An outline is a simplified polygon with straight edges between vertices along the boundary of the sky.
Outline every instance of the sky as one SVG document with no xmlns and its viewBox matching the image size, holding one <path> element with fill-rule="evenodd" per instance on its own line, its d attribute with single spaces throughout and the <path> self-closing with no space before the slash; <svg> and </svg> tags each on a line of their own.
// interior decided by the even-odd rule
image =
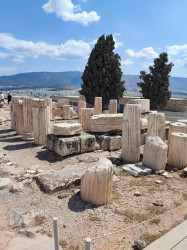
<svg viewBox="0 0 187 250">
<path fill-rule="evenodd" d="M 169 61 L 175 63 L 170 75 L 181 77 L 187 77 L 187 0 L 118 0 L 114 1 L 108 0 L 0 0 L 0 75 L 10 75 L 19 73 L 47 71 L 53 72 L 74 71 L 83 71 L 91 51 L 98 38 L 103 34 L 107 35 L 112 34 L 115 41 L 115 52 L 119 54 L 121 58 L 121 68 L 124 74 L 130 74 L 134 75 L 139 74 L 141 70 L 149 71 L 149 66 L 153 64 L 153 60 L 162 52 L 167 52 L 169 57 Z"/>
</svg>

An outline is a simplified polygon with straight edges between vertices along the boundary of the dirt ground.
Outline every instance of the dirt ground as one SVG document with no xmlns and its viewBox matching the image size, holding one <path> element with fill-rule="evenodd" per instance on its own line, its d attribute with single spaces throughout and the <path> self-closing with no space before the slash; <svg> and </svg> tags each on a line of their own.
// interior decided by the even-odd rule
<svg viewBox="0 0 187 250">
<path fill-rule="evenodd" d="M 26 228 L 34 227 L 38 226 L 38 231 L 53 237 L 53 222 L 51 217 L 59 217 L 59 224 L 60 244 L 64 249 L 77 250 L 84 249 L 84 241 L 85 237 L 91 237 L 93 244 L 93 250 L 136 249 L 134 245 L 134 238 L 144 239 L 148 245 L 149 244 L 175 226 L 179 224 L 187 218 L 187 179 L 180 177 L 181 171 L 173 172 L 168 173 L 173 177 L 169 179 L 159 175 L 152 175 L 135 178 L 122 170 L 123 163 L 120 160 L 120 151 L 112 152 L 104 151 L 106 152 L 98 151 L 84 154 L 85 157 L 90 156 L 98 158 L 107 158 L 111 159 L 114 165 L 114 174 L 115 178 L 112 195 L 112 204 L 97 207 L 82 200 L 79 192 L 80 186 L 72 186 L 67 190 L 61 191 L 50 195 L 45 193 L 39 188 L 34 179 L 24 185 L 23 192 L 11 193 L 8 187 L 0 191 L 0 231 L 13 231 L 18 235 L 20 228 L 13 229 L 8 224 L 12 211 L 16 211 L 22 215 L 26 223 Z M 0 161 L 4 164 L 12 161 L 17 169 L 21 168 L 28 169 L 33 165 L 37 165 L 44 171 L 50 169 L 60 169 L 67 165 L 80 162 L 79 155 L 75 155 L 63 158 L 47 150 L 46 147 L 37 146 L 32 142 L 26 142 L 21 140 L 21 136 L 15 134 L 10 128 L 10 121 L 5 125 L 0 125 L 0 153 L 7 154 Z M 0 117 L 4 117 L 9 116 L 9 111 L 0 110 Z M 163 201 L 163 206 L 156 206 L 152 203 L 158 199 Z M 158 215 L 161 216 L 148 222 L 144 222 Z M 140 194 L 140 196 L 133 195 L 137 190 Z M 160 184 L 155 183 L 158 180 L 162 180 Z M 46 211 L 52 216 L 50 216 L 42 210 Z"/>
</svg>

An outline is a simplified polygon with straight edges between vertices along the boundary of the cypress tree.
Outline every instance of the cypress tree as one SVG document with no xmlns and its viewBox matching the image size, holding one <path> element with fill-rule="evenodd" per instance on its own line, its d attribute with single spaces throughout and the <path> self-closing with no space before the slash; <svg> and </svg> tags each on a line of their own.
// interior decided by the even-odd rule
<svg viewBox="0 0 187 250">
<path fill-rule="evenodd" d="M 102 97 L 103 101 L 103 107 L 109 103 L 110 99 L 115 99 L 119 100 L 119 98 L 123 96 L 123 92 L 125 91 L 124 82 L 125 81 L 121 81 L 122 73 L 120 66 L 121 66 L 121 59 L 119 55 L 113 52 L 115 43 L 111 34 L 107 36 L 103 35 L 97 40 L 97 42 L 92 50 L 83 74 L 82 77 L 83 83 L 81 86 L 80 94 L 84 95 L 88 104 L 94 105 L 94 97 Z"/>
<path fill-rule="evenodd" d="M 140 71 L 140 79 L 144 81 L 136 84 L 141 88 L 141 92 L 144 98 L 146 98 L 150 99 L 151 109 L 156 110 L 160 110 L 166 106 L 167 105 L 167 101 L 171 98 L 171 91 L 169 91 L 169 81 L 170 73 L 174 64 L 172 63 L 167 64 L 168 60 L 168 56 L 165 52 L 160 54 L 158 58 L 154 59 L 154 65 L 149 67 L 150 73 L 148 74 L 144 71 Z"/>
</svg>

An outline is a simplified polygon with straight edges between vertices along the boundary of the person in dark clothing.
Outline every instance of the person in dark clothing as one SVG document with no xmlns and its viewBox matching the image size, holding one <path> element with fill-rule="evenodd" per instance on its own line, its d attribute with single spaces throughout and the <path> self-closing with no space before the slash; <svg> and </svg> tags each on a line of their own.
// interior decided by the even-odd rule
<svg viewBox="0 0 187 250">
<path fill-rule="evenodd" d="M 9 92 L 8 97 L 8 105 L 11 101 L 12 96 L 11 96 Z"/>
</svg>

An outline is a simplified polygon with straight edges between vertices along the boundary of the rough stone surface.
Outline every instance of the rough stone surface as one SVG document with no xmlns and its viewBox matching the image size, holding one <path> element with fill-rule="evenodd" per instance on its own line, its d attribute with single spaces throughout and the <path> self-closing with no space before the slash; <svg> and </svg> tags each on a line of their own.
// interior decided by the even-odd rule
<svg viewBox="0 0 187 250">
<path fill-rule="evenodd" d="M 35 177 L 36 181 L 46 193 L 51 193 L 65 189 L 76 182 L 76 183 L 81 180 L 82 175 L 85 173 L 88 168 L 92 167 L 94 163 L 78 163 L 80 164 L 73 165 L 69 165 L 60 170 L 50 170 L 43 173 L 39 174 Z"/>
<path fill-rule="evenodd" d="M 8 221 L 9 226 L 12 226 L 13 230 L 15 228 L 25 227 L 25 224 L 23 216 L 15 211 L 12 211 L 11 215 L 9 219 L 9 223 Z"/>
<path fill-rule="evenodd" d="M 47 138 L 47 148 L 52 151 L 62 156 L 65 156 L 73 154 L 82 153 L 93 151 L 95 150 L 95 140 L 96 142 L 95 136 L 87 134 L 81 134 L 80 136 L 76 136 L 64 138 L 53 135 L 48 135 Z"/>
<path fill-rule="evenodd" d="M 141 113 L 145 113 L 150 111 L 150 100 L 148 99 L 130 99 L 128 102 L 128 104 L 140 104 L 141 106 Z"/>
<path fill-rule="evenodd" d="M 122 145 L 122 137 L 120 136 L 110 136 L 109 139 L 109 151 L 113 151 L 121 149 Z"/>
<path fill-rule="evenodd" d="M 106 151 L 110 150 L 109 149 L 109 136 L 101 135 L 97 137 L 97 142 L 100 146 L 101 150 Z"/>
<path fill-rule="evenodd" d="M 96 139 L 94 135 L 84 134 L 83 134 L 78 138 L 80 138 L 81 148 L 81 153 L 90 152 L 95 150 L 95 145 Z"/>
<path fill-rule="evenodd" d="M 99 115 L 95 115 L 91 117 L 91 132 L 102 132 L 117 131 L 121 131 L 122 129 L 123 118 L 123 114 L 103 114 Z"/>
<path fill-rule="evenodd" d="M 78 116 L 81 122 L 81 118 L 82 114 L 81 116 L 81 110 L 82 108 L 86 108 L 86 102 L 84 101 L 79 101 L 78 104 Z"/>
<path fill-rule="evenodd" d="M 185 133 L 173 133 L 170 135 L 169 148 L 168 159 L 167 164 L 171 167 L 180 169 L 184 169 L 187 165 L 187 134 Z"/>
<path fill-rule="evenodd" d="M 130 163 L 135 163 L 139 162 L 140 156 L 141 135 L 141 107 L 140 105 L 132 104 L 126 104 L 124 110 L 123 130 L 122 137 L 122 155 L 123 161 Z"/>
<path fill-rule="evenodd" d="M 3 249 L 1 250 L 5 249 L 5 248 L 8 243 L 15 235 L 15 234 L 14 232 L 4 231 L 0 231 L 0 249 Z"/>
<path fill-rule="evenodd" d="M 64 105 L 63 108 L 63 119 L 69 120 L 71 118 L 70 115 L 70 110 L 71 106 L 69 105 Z"/>
<path fill-rule="evenodd" d="M 117 100 L 110 100 L 109 109 L 109 113 L 112 114 L 117 114 Z"/>
<path fill-rule="evenodd" d="M 46 106 L 48 105 L 48 100 L 46 99 L 38 100 L 40 99 L 33 101 L 33 106 L 32 110 L 33 114 L 33 123 L 34 139 L 34 143 L 40 145 L 46 145 L 47 134 L 50 134 L 51 132 L 51 125 L 50 121 L 51 115 L 51 111 L 50 106 Z"/>
<path fill-rule="evenodd" d="M 0 190 L 6 188 L 10 183 L 10 179 L 8 178 L 0 178 Z"/>
<path fill-rule="evenodd" d="M 123 170 L 128 173 L 135 177 L 138 177 L 151 174 L 152 170 L 151 169 L 138 164 L 129 164 L 131 165 L 127 165 L 123 166 Z"/>
<path fill-rule="evenodd" d="M 82 125 L 83 131 L 87 132 L 91 132 L 91 117 L 93 113 L 93 110 L 95 109 L 89 108 L 81 108 L 81 120 L 80 120 Z"/>
<path fill-rule="evenodd" d="M 170 139 L 171 133 L 176 132 L 187 133 L 187 124 L 179 122 L 174 122 L 176 123 L 171 123 L 169 127 L 169 129 L 168 142 Z"/>
<path fill-rule="evenodd" d="M 98 115 L 102 114 L 102 97 L 95 97 L 94 104 L 94 115 Z"/>
<path fill-rule="evenodd" d="M 74 135 L 81 134 L 82 130 L 82 128 L 81 124 L 77 123 L 57 123 L 59 124 L 54 124 L 53 129 L 54 127 L 53 134 L 56 135 Z"/>
<path fill-rule="evenodd" d="M 164 142 L 165 138 L 165 114 L 163 113 L 152 113 L 148 115 L 148 122 L 147 135 L 147 139 L 150 136 L 159 136 Z"/>
<path fill-rule="evenodd" d="M 168 148 L 167 144 L 159 137 L 157 136 L 153 137 L 152 136 L 148 137 L 145 143 L 144 150 L 143 160 L 142 164 L 147 167 L 151 168 L 153 170 L 164 170 L 166 165 L 167 159 L 167 152 Z"/>
<path fill-rule="evenodd" d="M 111 196 L 113 179 L 113 166 L 110 160 L 106 159 L 102 159 L 97 162 L 94 164 L 96 165 L 91 168 L 87 169 L 81 179 L 81 195 L 82 199 L 93 204 L 98 205 L 102 205 L 109 204 L 111 200 Z"/>
<path fill-rule="evenodd" d="M 58 106 L 59 108 L 63 108 L 64 105 L 69 105 L 69 100 L 67 99 L 59 99 L 58 102 Z"/>
</svg>

